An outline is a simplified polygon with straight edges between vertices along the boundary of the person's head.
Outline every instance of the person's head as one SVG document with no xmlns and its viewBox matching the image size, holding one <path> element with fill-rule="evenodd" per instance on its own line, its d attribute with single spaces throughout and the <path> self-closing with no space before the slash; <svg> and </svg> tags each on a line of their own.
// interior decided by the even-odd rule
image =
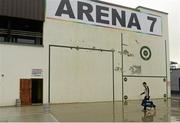
<svg viewBox="0 0 180 123">
<path fill-rule="evenodd" d="M 146 87 L 147 85 L 147 83 L 145 82 L 143 82 L 143 86 Z"/>
</svg>

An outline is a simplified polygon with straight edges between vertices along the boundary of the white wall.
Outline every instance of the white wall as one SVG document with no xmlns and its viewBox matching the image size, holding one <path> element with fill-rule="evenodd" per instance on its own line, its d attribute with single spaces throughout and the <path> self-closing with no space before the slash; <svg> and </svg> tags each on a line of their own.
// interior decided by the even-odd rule
<svg viewBox="0 0 180 123">
<path fill-rule="evenodd" d="M 124 95 L 128 95 L 128 98 L 129 100 L 142 99 L 144 98 L 144 95 L 141 96 L 140 94 L 143 92 L 144 92 L 144 88 L 141 83 L 145 81 L 149 87 L 150 91 L 150 98 L 163 98 L 164 94 L 166 94 L 166 84 L 163 80 L 162 78 L 155 78 L 139 77 L 130 77 L 127 82 L 124 82 Z"/>
<path fill-rule="evenodd" d="M 144 91 L 142 84 L 143 82 L 147 82 L 148 85 L 150 89 L 150 94 L 151 98 L 163 98 L 166 93 L 166 82 L 164 82 L 164 78 L 166 78 L 166 65 L 165 44 L 165 40 L 161 39 L 163 38 L 158 36 L 139 34 L 136 34 L 132 32 L 125 32 L 123 36 L 124 42 L 123 50 L 127 50 L 130 54 L 133 54 L 133 56 L 124 55 L 123 60 L 123 75 L 128 79 L 127 82 L 124 82 L 124 95 L 127 95 L 131 100 L 134 99 L 143 98 L 139 95 Z M 148 60 L 144 60 L 142 57 L 141 59 L 140 50 L 143 46 L 148 46 L 151 51 L 151 58 Z M 133 66 L 137 66 L 141 68 L 139 72 L 133 72 L 132 67 Z M 134 71 L 137 69 L 134 67 Z"/>
<path fill-rule="evenodd" d="M 100 27 L 82 24 L 69 22 L 59 20 L 47 19 L 46 19 L 44 27 L 45 30 L 44 35 L 45 42 L 48 44 L 69 46 L 89 48 L 102 49 L 111 50 L 113 49 L 117 51 L 121 51 L 121 31 L 113 29 Z M 114 67 L 119 68 L 114 74 L 115 74 L 115 97 L 118 101 L 119 100 L 121 99 L 122 91 L 122 84 L 121 82 L 122 80 L 120 68 L 121 66 L 121 54 L 117 52 L 115 52 L 115 63 Z M 99 77 L 98 69 L 97 73 L 98 74 L 94 73 L 96 76 L 93 77 L 97 78 Z M 101 62 L 103 67 L 104 66 L 105 66 L 107 62 L 105 61 L 106 62 Z M 105 88 L 109 88 L 111 89 L 113 88 L 108 86 L 107 84 Z M 87 67 L 91 67 L 91 65 L 87 65 Z M 112 95 L 112 92 L 108 92 Z M 89 77 L 91 76 L 93 75 L 89 75 Z M 70 76 L 68 77 L 72 77 L 74 76 Z M 84 90 L 85 92 L 86 94 L 86 90 Z M 101 78 L 103 75 L 102 73 Z M 59 62 L 55 63 L 58 64 L 58 63 Z M 81 64 L 81 63 L 82 62 L 78 63 Z M 88 71 L 85 72 L 88 73 Z M 100 79 L 103 80 L 103 78 Z M 111 71 L 110 72 L 112 75 Z M 112 96 L 111 97 L 112 100 Z"/>
<path fill-rule="evenodd" d="M 46 18 L 44 23 L 43 38 L 44 47 L 19 46 L 15 45 L 0 44 L 0 70 L 1 74 L 4 74 L 4 77 L 0 76 L 0 106 L 5 105 L 15 105 L 15 99 L 19 97 L 19 82 L 20 78 L 32 78 L 31 74 L 31 70 L 35 68 L 43 69 L 44 88 L 43 97 L 43 102 L 46 103 L 48 102 L 48 63 L 49 59 L 48 55 L 49 51 L 49 44 L 54 45 L 61 45 L 79 47 L 91 48 L 98 49 L 115 50 L 114 57 L 114 67 L 115 97 L 116 100 L 122 100 L 122 90 L 124 90 L 124 94 L 128 94 L 131 99 L 141 99 L 137 95 L 140 91 L 139 89 L 141 84 L 144 79 L 136 79 L 136 82 L 131 81 L 130 85 L 125 84 L 122 84 L 122 71 L 126 74 L 132 75 L 129 70 L 129 66 L 136 63 L 142 64 L 142 75 L 154 75 L 163 76 L 167 73 L 167 81 L 170 81 L 169 70 L 169 59 L 168 38 L 167 15 L 159 14 L 160 13 L 149 11 L 151 10 L 139 9 L 142 11 L 149 13 L 155 14 L 161 16 L 163 21 L 163 35 L 160 37 L 145 34 L 129 32 L 124 30 L 120 30 L 77 23 L 53 19 Z M 150 79 L 146 79 L 149 83 L 150 87 L 154 88 L 152 96 L 155 98 L 162 98 L 162 94 L 165 90 L 164 83 L 160 86 L 162 82 L 161 80 Z M 137 51 L 142 45 L 147 45 L 152 48 L 152 61 L 148 61 L 147 65 L 142 62 Z M 129 46 L 128 51 L 132 52 L 136 56 L 131 58 L 125 58 L 124 61 L 126 64 L 123 71 L 121 68 L 122 64 L 121 39 L 121 32 L 123 35 L 123 39 Z M 166 39 L 167 46 L 166 48 L 167 50 L 167 71 L 165 66 L 166 60 L 163 43 Z M 107 63 L 111 64 L 107 61 L 103 63 L 98 61 L 95 65 L 101 68 L 106 65 Z M 97 71 L 97 77 L 101 76 L 99 80 L 103 80 L 102 76 L 106 75 L 109 72 L 99 75 L 99 70 Z M 166 92 L 168 89 L 168 94 L 170 97 L 170 87 L 167 82 L 166 88 Z M 142 42 L 138 47 L 136 43 L 136 38 L 138 42 Z M 55 62 L 56 58 L 54 57 L 53 61 L 58 67 L 58 62 Z M 57 57 L 57 61 L 62 62 L 60 57 Z M 93 71 L 89 71 L 93 76 L 96 75 Z M 109 84 L 105 84 L 105 88 L 108 88 Z M 55 76 L 55 81 L 60 76 Z M 84 76 L 87 76 L 88 72 L 86 71 Z M 66 96 L 65 91 L 61 94 Z M 97 65 L 102 63 L 102 67 Z M 62 55 L 57 49 L 58 54 Z M 88 69 L 88 65 L 87 68 L 84 64 L 84 68 Z M 62 101 L 59 97 L 58 102 Z M 87 96 L 87 93 L 84 93 L 85 97 Z M 90 56 L 89 60 L 93 60 Z M 122 85 L 126 88 L 122 89 Z M 63 71 L 58 69 L 57 71 Z M 156 82 L 160 82 L 157 85 Z M 92 58 L 98 57 L 93 56 Z M 81 82 L 84 80 L 82 78 Z M 85 92 L 87 90 L 82 90 Z M 108 94 L 111 92 L 109 90 Z M 136 89 L 131 88 L 135 87 Z M 111 56 L 109 55 L 107 58 Z M 93 65 L 92 63 L 90 67 Z"/>
<path fill-rule="evenodd" d="M 169 36 L 168 21 L 168 14 L 161 13 L 156 11 L 152 11 L 151 9 L 141 8 L 142 7 L 138 8 L 141 12 L 154 14 L 155 15 L 159 15 L 162 19 L 162 38 L 161 36 L 162 41 L 165 41 L 166 43 L 166 51 L 164 53 L 168 54 L 166 56 L 166 58 L 164 62 L 166 62 L 166 71 L 167 75 L 165 76 L 167 76 L 166 85 L 166 92 L 169 98 L 170 96 L 171 98 L 171 93 L 170 78 L 170 64 L 169 49 Z"/>
<path fill-rule="evenodd" d="M 5 45 L 1 44 L 0 47 L 0 57 L 1 65 L 0 63 L 1 74 L 4 74 L 4 77 L 0 76 L 1 78 L 0 85 L 0 96 L 1 94 L 0 101 L 0 106 L 15 105 L 15 100 L 19 98 L 20 98 L 20 79 L 26 78 L 26 79 L 30 78 L 34 78 L 33 77 L 31 73 L 32 69 L 43 69 L 43 73 L 44 75 L 41 77 L 39 78 L 44 78 L 42 77 L 47 75 L 45 74 L 44 73 L 46 73 L 45 65 L 44 60 L 45 62 L 44 48 L 42 47 L 20 46 L 12 45 Z"/>
<path fill-rule="evenodd" d="M 138 99 L 142 98 L 138 96 L 140 92 L 138 88 L 142 87 L 142 82 L 145 81 L 151 86 L 152 95 L 150 96 L 153 98 L 163 98 L 163 94 L 167 94 L 167 88 L 170 97 L 170 88 L 167 83 L 170 79 L 169 74 L 169 65 L 167 65 L 169 59 L 168 54 L 168 42 L 167 19 L 167 15 L 157 13 L 157 12 L 150 12 L 156 15 L 162 16 L 163 23 L 163 30 L 162 28 L 163 35 L 161 36 L 149 35 L 141 33 L 137 33 L 129 31 L 113 29 L 109 28 L 101 27 L 90 25 L 72 22 L 55 19 L 46 18 L 44 29 L 45 29 L 44 34 L 44 39 L 47 44 L 68 46 L 89 48 L 102 49 L 100 48 L 109 50 L 113 49 L 115 50 L 114 63 L 115 61 L 114 67 L 115 73 L 114 71 L 115 85 L 115 100 L 122 100 L 122 92 L 129 95 L 130 99 Z M 131 78 L 130 86 L 124 83 L 122 84 L 122 63 L 121 40 L 121 32 L 123 35 L 123 49 L 127 49 L 128 52 L 133 54 L 133 57 L 128 57 L 124 54 L 123 67 L 124 67 L 123 72 L 124 75 L 132 76 L 136 75 L 137 76 L 149 76 L 142 78 L 136 78 L 135 84 Z M 148 46 L 151 50 L 152 55 L 150 60 L 146 61 L 142 60 L 140 56 L 140 48 L 143 46 Z M 132 74 L 129 68 L 133 65 L 141 65 L 141 74 Z M 163 79 L 166 78 L 167 73 L 167 82 L 164 82 Z M 165 42 L 167 43 L 167 47 L 165 49 Z M 53 64 L 60 64 L 59 63 L 53 62 Z M 167 49 L 167 57 L 165 54 Z M 125 87 L 122 89 L 122 85 Z M 132 87 L 135 88 L 137 89 L 132 89 Z M 72 75 L 68 77 L 73 77 Z M 143 9 L 140 11 L 144 11 Z"/>
</svg>

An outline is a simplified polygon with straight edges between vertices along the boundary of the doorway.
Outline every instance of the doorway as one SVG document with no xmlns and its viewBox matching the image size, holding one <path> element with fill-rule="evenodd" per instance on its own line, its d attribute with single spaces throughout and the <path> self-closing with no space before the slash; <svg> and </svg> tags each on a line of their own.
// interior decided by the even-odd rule
<svg viewBox="0 0 180 123">
<path fill-rule="evenodd" d="M 38 104 L 42 104 L 43 102 L 43 79 L 20 79 L 20 94 L 21 104 L 24 105 Z"/>
<path fill-rule="evenodd" d="M 32 104 L 43 103 L 43 79 L 31 79 L 32 81 Z"/>
</svg>

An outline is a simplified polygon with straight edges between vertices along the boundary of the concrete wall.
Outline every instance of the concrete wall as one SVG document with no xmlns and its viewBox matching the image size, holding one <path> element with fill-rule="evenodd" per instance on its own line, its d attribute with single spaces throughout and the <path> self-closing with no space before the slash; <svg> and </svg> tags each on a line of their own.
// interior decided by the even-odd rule
<svg viewBox="0 0 180 123">
<path fill-rule="evenodd" d="M 170 78 L 170 64 L 169 49 L 169 33 L 168 29 L 169 31 L 168 26 L 168 14 L 159 12 L 160 11 L 154 11 L 150 9 L 141 7 L 140 7 L 137 9 L 141 11 L 141 12 L 154 14 L 155 15 L 159 15 L 162 19 L 162 35 L 161 40 L 164 41 L 165 41 L 165 50 L 163 54 L 165 53 L 166 56 L 164 61 L 166 64 L 166 66 L 164 66 L 166 69 L 166 93 L 168 96 L 169 97 L 171 97 L 171 93 Z"/>
<path fill-rule="evenodd" d="M 42 47 L 21 46 L 13 45 L 5 45 L 1 44 L 0 47 L 0 68 L 1 72 L 0 91 L 0 106 L 15 105 L 15 100 L 20 98 L 20 79 L 26 78 L 26 79 L 30 78 L 34 78 L 31 73 L 32 71 L 32 69 L 43 69 L 43 76 L 39 78 L 42 78 L 47 75 L 46 74 L 47 72 L 45 68 L 46 67 L 44 63 L 45 59 L 44 48 Z M 44 90 L 44 95 L 46 92 L 46 90 Z M 3 74 L 4 76 L 1 75 Z"/>
<path fill-rule="evenodd" d="M 129 52 L 129 54 L 132 54 L 132 56 L 128 55 L 130 56 L 124 54 L 123 57 L 123 72 L 124 78 L 126 77 L 128 82 L 124 82 L 124 95 L 127 95 L 130 99 L 134 99 L 143 98 L 138 95 L 142 92 L 143 92 L 142 82 L 147 82 L 150 88 L 150 94 L 151 98 L 163 98 L 163 95 L 166 94 L 166 82 L 162 79 L 166 78 L 166 65 L 165 44 L 165 40 L 162 39 L 162 37 L 149 35 L 142 34 L 138 34 L 131 32 L 125 32 L 123 36 L 124 41 L 123 44 L 125 44 L 123 47 L 124 52 L 125 50 Z M 141 57 L 140 52 L 142 51 L 140 51 L 143 46 L 147 46 L 151 51 L 151 57 L 149 60 L 145 60 Z"/>
</svg>

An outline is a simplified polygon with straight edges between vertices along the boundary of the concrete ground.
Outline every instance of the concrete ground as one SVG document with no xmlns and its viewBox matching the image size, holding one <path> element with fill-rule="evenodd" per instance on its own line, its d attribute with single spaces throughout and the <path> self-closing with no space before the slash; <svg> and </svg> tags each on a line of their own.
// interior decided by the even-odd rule
<svg viewBox="0 0 180 123">
<path fill-rule="evenodd" d="M 46 106 L 35 106 L 13 107 L 0 107 L 0 122 L 22 122 L 20 121 L 27 122 L 58 122 L 56 121 L 63 122 L 90 122 L 92 121 L 97 122 L 99 121 L 104 122 L 121 121 L 128 122 L 132 122 L 136 121 L 139 122 L 143 121 L 154 122 L 180 121 L 180 100 L 170 100 L 166 101 L 162 100 L 153 100 L 157 107 L 156 110 L 152 109 L 146 112 L 140 111 L 143 109 L 140 105 L 141 101 L 130 101 L 129 100 L 127 104 L 122 104 L 122 102 L 118 102 L 112 103 L 113 102 L 93 103 L 84 103 L 68 104 L 64 104 L 50 105 L 49 109 L 46 104 Z"/>
</svg>

